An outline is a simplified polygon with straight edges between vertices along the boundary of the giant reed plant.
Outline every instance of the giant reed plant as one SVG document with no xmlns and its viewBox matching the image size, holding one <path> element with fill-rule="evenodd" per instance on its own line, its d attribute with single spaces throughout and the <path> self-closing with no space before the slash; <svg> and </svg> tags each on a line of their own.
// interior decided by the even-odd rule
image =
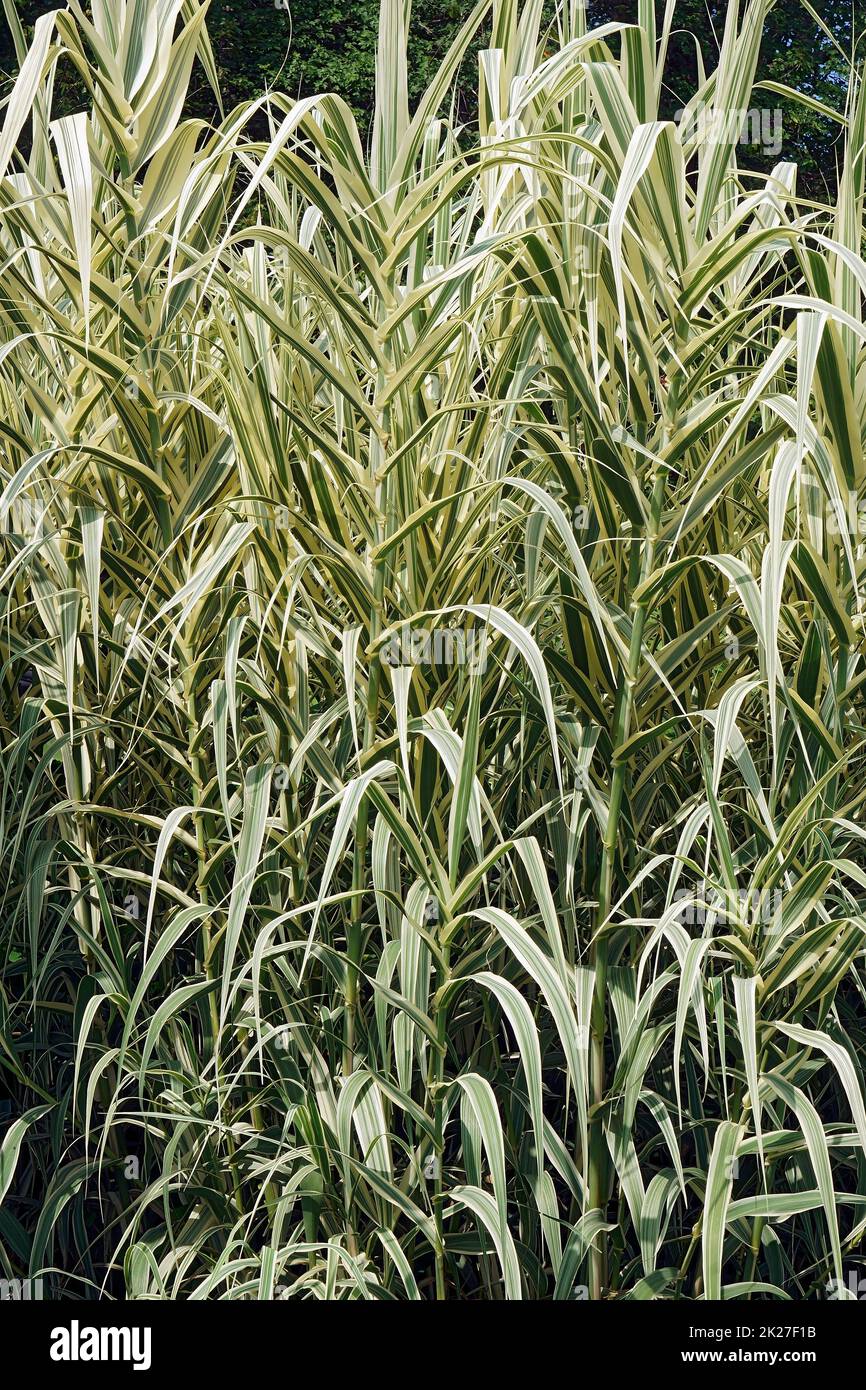
<svg viewBox="0 0 866 1390">
<path fill-rule="evenodd" d="M 370 150 L 338 94 L 295 103 L 273 92 L 209 125 L 182 117 L 193 64 L 217 84 L 198 0 L 76 0 L 38 21 L 29 49 L 7 0 L 21 65 L 0 134 L 0 853 L 2 857 L 0 1075 L 9 1106 L 0 1162 L 0 1254 L 6 1277 L 43 1277 L 51 1296 L 161 1298 L 677 1298 L 846 1296 L 866 1228 L 866 1115 L 862 1069 L 866 889 L 861 498 L 866 412 L 863 220 L 866 101 L 855 55 L 839 54 L 851 84 L 839 112 L 840 181 L 834 208 L 799 201 L 795 153 L 760 177 L 737 167 L 743 111 L 774 98 L 755 70 L 768 0 L 731 1 L 719 59 L 678 124 L 657 119 L 674 1 L 658 30 L 653 0 L 638 0 L 634 24 L 587 31 L 582 6 L 565 1 L 546 30 L 540 0 L 481 0 L 418 109 L 407 104 L 408 2 L 384 0 Z M 447 113 L 463 53 L 483 23 L 478 130 L 455 129 Z M 90 95 L 86 112 L 52 116 L 53 74 L 72 64 Z"/>
</svg>

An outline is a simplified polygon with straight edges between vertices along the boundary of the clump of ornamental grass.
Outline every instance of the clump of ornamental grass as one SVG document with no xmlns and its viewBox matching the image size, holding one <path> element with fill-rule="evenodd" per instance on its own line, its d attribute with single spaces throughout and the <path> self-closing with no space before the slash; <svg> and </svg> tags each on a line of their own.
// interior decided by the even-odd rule
<svg viewBox="0 0 866 1390">
<path fill-rule="evenodd" d="M 338 93 L 296 102 L 272 92 L 207 124 L 182 115 L 194 64 L 217 89 L 202 4 L 74 1 L 38 21 L 29 46 L 6 0 L 21 62 L 0 133 L 0 961 L 0 1084 L 10 1104 L 0 1160 L 0 1257 L 5 1278 L 34 1278 L 63 1298 L 669 1299 L 844 1296 L 862 1246 L 864 1192 L 864 560 L 864 91 L 856 54 L 839 54 L 851 83 L 838 112 L 840 173 L 833 207 L 799 200 L 795 149 L 765 175 L 740 168 L 742 114 L 775 98 L 756 66 L 768 0 L 730 1 L 719 58 L 678 123 L 658 117 L 674 10 L 638 0 L 633 24 L 587 29 L 583 9 L 480 0 L 419 106 L 408 109 L 409 5 L 383 0 L 370 147 Z M 491 32 L 478 69 L 478 129 L 457 129 L 448 115 L 463 53 L 484 23 Z M 89 94 L 86 110 L 55 116 L 52 81 L 73 68 Z"/>
</svg>

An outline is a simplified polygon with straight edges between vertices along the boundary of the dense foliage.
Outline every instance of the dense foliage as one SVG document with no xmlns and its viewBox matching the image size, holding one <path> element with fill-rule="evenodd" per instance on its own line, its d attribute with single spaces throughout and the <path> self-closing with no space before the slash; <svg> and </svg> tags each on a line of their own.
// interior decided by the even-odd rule
<svg viewBox="0 0 866 1390">
<path fill-rule="evenodd" d="M 631 24 L 590 29 L 575 5 L 547 32 L 540 1 L 481 0 L 419 102 L 410 104 L 403 0 L 382 0 L 371 147 L 340 96 L 256 98 L 212 126 L 183 113 L 192 73 L 219 80 L 196 0 L 75 0 L 16 38 L 20 65 L 0 135 L 0 1081 L 10 1111 L 0 1147 L 0 1259 L 5 1277 L 43 1279 L 51 1296 L 159 1298 L 675 1298 L 852 1296 L 866 1231 L 864 725 L 865 264 L 862 256 L 866 107 L 861 67 L 846 72 L 839 189 L 823 207 L 801 201 L 796 164 L 784 155 L 767 175 L 740 172 L 742 114 L 754 105 L 767 0 L 728 6 L 718 67 L 696 79 L 685 120 L 658 120 L 674 5 L 658 30 L 651 0 L 638 0 Z M 456 72 L 486 24 L 475 102 L 481 138 L 460 138 L 448 119 Z M 72 74 L 87 92 L 87 111 L 58 115 L 53 94 Z"/>
<path fill-rule="evenodd" d="M 211 0 L 207 22 L 226 110 L 273 87 L 296 97 L 336 91 L 350 104 L 365 143 L 372 127 L 379 0 L 239 0 Z M 803 0 L 778 0 L 767 17 L 758 64 L 762 77 L 838 109 L 843 104 L 852 46 L 866 28 L 864 0 L 822 0 L 817 11 Z M 725 23 L 726 0 L 678 0 L 665 66 L 665 83 L 659 95 L 661 113 L 668 118 L 685 103 L 703 74 L 714 68 Z M 820 199 L 835 186 L 840 158 L 839 125 L 797 99 L 776 95 L 771 103 L 784 113 L 785 157 L 798 160 L 801 189 Z M 416 0 L 412 6 L 407 78 L 410 101 L 414 104 L 428 86 L 470 8 L 459 0 Z M 490 41 L 490 20 L 483 20 L 464 57 L 453 97 L 456 122 L 476 128 L 477 53 Z M 587 24 L 633 22 L 633 0 L 587 0 Z M 57 115 L 75 111 L 82 103 L 82 83 L 68 66 L 59 72 L 54 104 Z M 211 119 L 215 110 L 214 94 L 200 70 L 193 73 L 187 104 L 188 114 Z M 57 0 L 4 0 L 7 8 L 13 3 L 28 33 L 37 16 L 52 8 Z M 0 24 L 0 74 L 14 75 L 15 53 L 10 30 Z M 742 152 L 746 163 L 768 171 L 774 160 L 757 146 Z M 542 34 L 555 30 L 556 5 L 546 0 L 542 8 Z M 663 24 L 666 0 L 656 0 L 656 23 Z"/>
</svg>

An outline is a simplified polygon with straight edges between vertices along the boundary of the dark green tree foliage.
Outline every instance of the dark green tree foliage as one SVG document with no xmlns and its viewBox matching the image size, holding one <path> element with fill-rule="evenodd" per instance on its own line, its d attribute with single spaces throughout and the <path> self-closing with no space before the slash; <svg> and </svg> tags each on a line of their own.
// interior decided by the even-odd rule
<svg viewBox="0 0 866 1390">
<path fill-rule="evenodd" d="M 351 104 L 363 132 L 369 127 L 374 79 L 379 0 L 217 0 L 212 0 L 208 24 L 227 109 L 272 87 L 297 95 L 336 90 Z M 839 47 L 820 28 L 802 0 L 778 0 L 768 18 L 759 67 L 767 80 L 785 84 L 838 110 L 846 87 L 843 57 L 866 29 L 866 0 L 818 0 L 817 9 Z M 800 191 L 820 199 L 836 180 L 838 126 L 820 113 L 765 92 L 767 108 L 781 110 L 782 157 L 800 164 Z M 673 116 L 696 77 L 698 54 L 707 72 L 714 67 L 729 0 L 678 0 L 669 64 L 668 114 Z M 468 9 L 467 0 L 417 0 L 412 9 L 410 98 L 423 91 Z M 589 0 L 589 23 L 634 20 L 634 0 Z M 57 110 L 75 110 L 85 103 L 66 64 L 60 69 Z M 207 117 L 213 113 L 214 98 L 200 70 L 192 82 L 190 112 Z M 27 32 L 40 12 L 56 6 L 56 0 L 14 0 Z M 14 47 L 6 25 L 0 35 L 0 77 L 7 79 L 15 70 Z M 775 161 L 775 153 L 742 147 L 741 164 L 765 169 Z M 468 95 L 475 87 L 471 71 L 459 117 L 470 125 L 476 116 Z M 488 41 L 485 25 L 464 63 L 474 68 L 476 51 Z M 658 0 L 659 25 L 666 5 Z M 549 0 L 550 22 L 554 23 L 555 7 Z"/>
<path fill-rule="evenodd" d="M 322 91 L 337 91 L 350 103 L 363 129 L 368 125 L 372 108 L 379 6 L 378 0 L 293 0 L 287 5 L 281 0 L 212 0 L 208 15 L 208 30 L 218 66 L 225 108 L 256 97 L 272 86 L 296 96 Z M 436 69 L 468 9 L 462 0 L 422 0 L 413 7 L 411 52 L 410 97 L 417 98 Z M 215 101 L 200 70 L 193 78 L 189 103 L 195 115 L 211 116 Z M 14 47 L 7 25 L 0 23 L 0 78 L 7 82 L 16 70 Z M 58 6 L 59 0 L 14 0 L 27 34 L 40 13 Z M 65 94 L 71 110 L 85 103 L 64 70 Z"/>
<path fill-rule="evenodd" d="M 844 102 L 847 86 L 846 57 L 852 53 L 852 43 L 866 31 L 866 0 L 820 0 L 814 5 L 839 47 L 822 31 L 801 0 L 779 0 L 767 17 L 758 68 L 763 81 L 786 85 L 838 111 Z M 801 192 L 820 198 L 836 183 L 839 126 L 800 102 L 787 101 L 772 92 L 758 92 L 752 98 L 761 97 L 768 108 L 781 110 L 781 152 L 778 156 L 746 147 L 740 154 L 740 164 L 766 170 L 779 158 L 795 161 L 799 167 Z M 667 114 L 673 115 L 687 94 L 694 90 L 699 53 L 706 73 L 714 69 L 729 0 L 677 0 L 676 33 L 672 38 L 668 66 Z M 634 0 L 593 0 L 589 11 L 593 19 L 615 19 L 623 23 L 634 16 Z M 659 20 L 665 5 L 659 4 Z"/>
</svg>

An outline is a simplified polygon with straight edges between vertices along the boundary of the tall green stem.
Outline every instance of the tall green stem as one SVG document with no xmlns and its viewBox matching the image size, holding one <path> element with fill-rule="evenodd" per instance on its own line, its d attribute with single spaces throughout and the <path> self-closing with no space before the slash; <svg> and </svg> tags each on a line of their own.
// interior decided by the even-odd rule
<svg viewBox="0 0 866 1390">
<path fill-rule="evenodd" d="M 447 1300 L 443 1211 L 445 1196 L 443 1180 L 445 1107 L 445 1062 L 447 1043 L 447 1007 L 443 997 L 446 986 L 450 978 L 450 942 L 448 936 L 449 922 L 443 935 L 441 964 L 438 973 L 438 984 L 434 1014 L 438 1046 L 431 1057 L 430 1068 L 433 1090 L 435 1171 L 433 1197 L 434 1221 L 436 1230 L 435 1275 L 437 1301 Z"/>
<path fill-rule="evenodd" d="M 360 962 L 363 946 L 363 889 L 365 880 L 369 817 L 368 803 L 365 797 L 358 813 L 353 860 L 352 885 L 353 890 L 347 939 L 346 1001 L 343 1042 L 343 1074 L 348 1077 L 353 1071 L 357 1017 Z M 371 658 L 362 749 L 367 752 L 376 739 L 381 681 L 381 658 L 376 654 Z M 372 645 L 380 633 L 385 589 L 385 562 L 378 558 L 373 565 L 373 599 L 369 619 L 369 640 Z M 371 438 L 371 463 L 380 465 L 384 460 L 385 442 L 390 424 L 390 411 L 387 407 L 384 416 L 385 436 Z M 385 516 L 385 535 L 394 523 L 388 503 L 389 487 L 386 477 L 380 485 Z"/>
<path fill-rule="evenodd" d="M 603 845 L 599 897 L 594 936 L 592 962 L 596 973 L 591 1016 L 591 1115 L 588 1162 L 590 1207 L 603 1211 L 607 1203 L 608 1161 L 601 1108 L 606 1094 L 605 1051 L 608 955 L 608 938 L 601 934 L 612 904 L 615 864 L 627 763 L 617 755 L 629 736 L 636 684 L 640 668 L 644 629 L 648 610 L 648 600 L 633 598 L 630 606 L 631 638 L 626 667 L 620 676 L 615 705 L 612 737 L 615 763 L 612 777 L 609 807 Z M 665 487 L 665 473 L 659 468 L 654 477 L 640 576 L 641 583 L 648 577 L 652 569 Z M 607 1249 L 601 1234 L 594 1244 L 590 1264 L 590 1297 L 600 1299 L 607 1285 Z"/>
</svg>

